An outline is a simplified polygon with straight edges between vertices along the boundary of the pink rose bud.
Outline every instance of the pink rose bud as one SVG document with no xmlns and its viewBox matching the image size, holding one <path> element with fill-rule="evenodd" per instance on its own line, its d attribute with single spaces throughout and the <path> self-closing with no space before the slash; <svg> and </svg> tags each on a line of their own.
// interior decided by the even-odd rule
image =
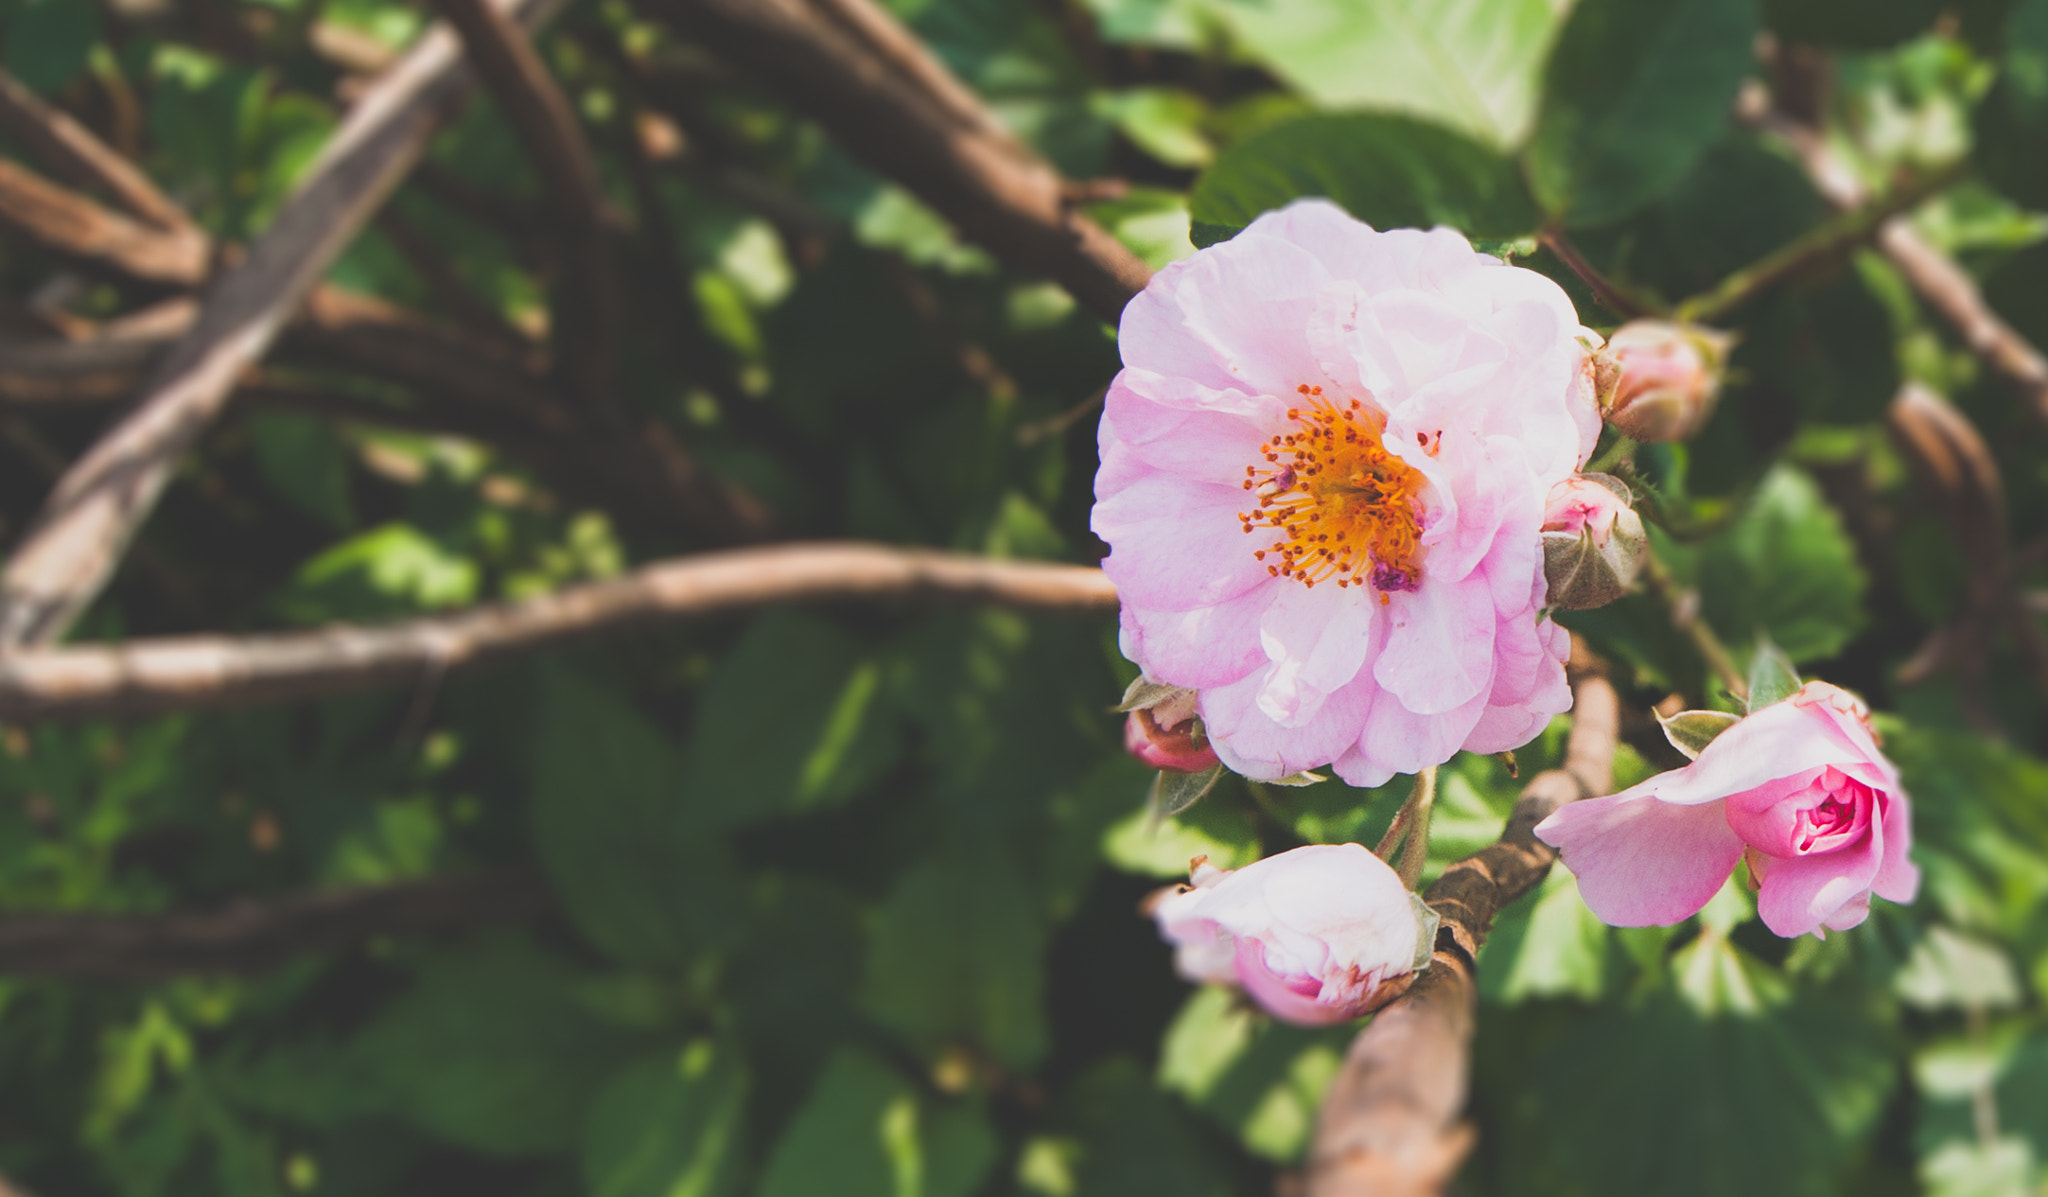
<svg viewBox="0 0 2048 1197">
<path fill-rule="evenodd" d="M 1625 484 L 1605 474 L 1577 475 L 1555 485 L 1548 496 L 1542 529 L 1547 587 L 1546 606 L 1573 611 L 1602 606 L 1624 595 L 1639 571 L 1648 544 L 1643 526 L 1630 504 L 1631 495 Z"/>
<path fill-rule="evenodd" d="M 1331 1025 L 1368 1014 L 1406 991 L 1417 968 L 1427 965 L 1435 937 L 1436 915 L 1403 885 L 1392 868 L 1358 844 L 1299 847 L 1233 871 L 1217 869 L 1198 856 L 1191 864 L 1191 884 L 1160 894 L 1153 912 L 1164 938 L 1175 946 L 1178 972 L 1191 981 L 1239 984 L 1262 1008 L 1281 1020 L 1301 1025 Z"/>
<path fill-rule="evenodd" d="M 1150 767 L 1170 772 L 1199 774 L 1219 764 L 1197 713 L 1198 693 L 1193 690 L 1140 681 L 1133 684 L 1121 709 L 1129 711 L 1124 734 L 1126 750 Z"/>
<path fill-rule="evenodd" d="M 1636 320 L 1615 331 L 1600 355 L 1606 362 L 1599 370 L 1603 414 L 1619 432 L 1639 442 L 1677 441 L 1692 437 L 1705 423 L 1716 404 L 1733 336 L 1701 326 L 1657 320 Z"/>
<path fill-rule="evenodd" d="M 1902 904 L 1914 900 L 1920 875 L 1907 856 L 1911 838 L 1909 802 L 1895 768 L 1879 751 L 1860 702 L 1832 685 L 1813 681 L 1785 700 L 1754 712 L 1714 738 L 1688 767 L 1654 777 L 1620 794 L 1566 805 L 1537 826 L 1536 836 L 1559 849 L 1589 908 L 1603 921 L 1616 926 L 1670 925 L 1699 911 L 1721 887 L 1738 859 L 1747 858 L 1758 891 L 1758 914 L 1774 933 L 1786 937 L 1852 928 L 1867 918 L 1871 894 Z"/>
</svg>

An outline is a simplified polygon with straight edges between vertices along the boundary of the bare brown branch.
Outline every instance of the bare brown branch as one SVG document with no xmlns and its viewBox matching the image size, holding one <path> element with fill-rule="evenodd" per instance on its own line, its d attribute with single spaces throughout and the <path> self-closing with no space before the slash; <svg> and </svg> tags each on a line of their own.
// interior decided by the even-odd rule
<svg viewBox="0 0 2048 1197">
<path fill-rule="evenodd" d="M 0 158 L 0 227 L 77 261 L 156 286 L 191 287 L 200 284 L 207 276 L 212 248 L 209 238 L 189 227 L 174 231 L 135 221 L 42 178 L 13 162 Z"/>
<path fill-rule="evenodd" d="M 340 126 L 296 193 L 240 264 L 213 286 L 197 324 L 154 369 L 134 408 L 61 481 L 0 575 L 0 647 L 47 642 L 60 638 L 103 588 L 136 530 L 146 520 L 178 460 L 220 413 L 240 371 L 261 357 L 300 301 L 426 148 L 427 140 L 463 94 L 466 80 L 454 35 L 437 27 L 367 92 Z M 550 0 L 530 0 L 522 11 L 536 17 Z"/>
<path fill-rule="evenodd" d="M 1086 567 L 998 560 L 853 542 L 833 542 L 709 553 L 651 565 L 615 580 L 576 586 L 538 599 L 371 627 L 337 626 L 314 631 L 236 637 L 197 636 L 21 651 L 0 658 L 0 719 L 22 720 L 126 715 L 301 698 L 360 688 L 395 684 L 589 635 L 616 632 L 661 621 L 789 602 L 831 600 L 958 601 L 1058 613 L 1097 614 L 1116 610 L 1115 590 L 1099 570 Z"/>
<path fill-rule="evenodd" d="M 1534 838 L 1533 828 L 1562 804 L 1610 791 L 1620 714 L 1615 691 L 1603 676 L 1588 669 L 1576 680 L 1573 724 L 1563 768 L 1538 774 L 1525 788 L 1497 842 L 1446 869 L 1424 896 L 1443 919 L 1432 963 L 1407 992 L 1379 1012 L 1354 1041 L 1341 1072 L 1326 1095 L 1308 1165 L 1308 1197 L 1419 1197 L 1440 1194 L 1472 1145 L 1474 1132 L 1463 1120 L 1476 995 L 1475 957 L 1500 909 L 1541 885 L 1555 858 L 1554 850 Z"/>
<path fill-rule="evenodd" d="M 913 192 L 960 228 L 964 234 L 1013 268 L 1057 280 L 1098 317 L 1114 322 L 1151 273 L 1144 263 L 1066 201 L 1059 175 L 1042 161 L 1021 153 L 1014 141 L 956 117 L 922 81 L 929 72 L 910 74 L 875 48 L 875 42 L 803 0 L 650 0 L 649 8 L 670 14 L 713 49 L 769 81 L 804 113 L 826 127 L 856 157 Z M 894 18 L 875 10 L 862 21 L 894 24 Z M 856 0 L 835 0 L 837 10 Z M 895 40 L 899 53 L 908 33 Z M 945 72 L 934 60 L 930 71 Z"/>
<path fill-rule="evenodd" d="M 470 60 L 531 155 L 567 241 L 564 270 L 567 281 L 553 309 L 553 322 L 565 383 L 584 400 L 608 407 L 617 327 L 622 311 L 617 272 L 608 241 L 609 209 L 593 155 L 572 108 L 525 34 L 492 0 L 435 0 L 435 7 L 459 32 Z"/>
<path fill-rule="evenodd" d="M 11 912 L 0 916 L 0 975 L 51 977 L 72 980 L 140 982 L 194 975 L 258 973 L 301 953 L 342 948 L 379 935 L 443 932 L 480 924 L 523 920 L 550 912 L 554 901 L 539 877 L 509 872 L 449 876 L 384 886 L 337 888 L 266 900 L 242 899 L 215 910 L 142 915 Z"/>
<path fill-rule="evenodd" d="M 46 103 L 11 75 L 0 70 L 0 126 L 40 157 L 50 169 L 77 185 L 98 188 L 140 218 L 168 232 L 190 232 L 190 222 L 180 207 L 163 194 L 141 170 L 64 112 Z"/>
</svg>

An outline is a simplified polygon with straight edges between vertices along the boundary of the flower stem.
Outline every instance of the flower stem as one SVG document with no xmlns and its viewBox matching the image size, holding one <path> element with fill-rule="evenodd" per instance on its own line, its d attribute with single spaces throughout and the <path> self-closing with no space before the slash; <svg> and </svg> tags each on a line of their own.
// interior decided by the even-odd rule
<svg viewBox="0 0 2048 1197">
<path fill-rule="evenodd" d="M 1405 886 L 1412 891 L 1417 889 L 1426 860 L 1430 819 L 1437 786 L 1438 766 L 1432 765 L 1418 772 L 1403 812 L 1409 815 L 1407 835 L 1397 872 Z"/>
<path fill-rule="evenodd" d="M 1681 587 L 1655 552 L 1645 554 L 1644 576 L 1650 588 L 1668 609 L 1673 627 L 1690 640 L 1704 663 L 1734 697 L 1746 702 L 1748 694 L 1747 682 L 1727 648 L 1709 625 L 1699 616 L 1699 593 L 1692 588 Z"/>
<path fill-rule="evenodd" d="M 1599 303 L 1624 320 L 1651 315 L 1662 315 L 1665 309 L 1662 303 L 1606 277 L 1583 256 L 1561 228 L 1551 227 L 1538 232 L 1538 241 L 1585 283 Z"/>
</svg>

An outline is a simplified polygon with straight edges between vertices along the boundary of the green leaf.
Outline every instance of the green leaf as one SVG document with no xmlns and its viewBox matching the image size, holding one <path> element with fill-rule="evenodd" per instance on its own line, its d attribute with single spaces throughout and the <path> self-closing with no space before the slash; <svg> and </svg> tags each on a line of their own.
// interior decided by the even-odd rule
<svg viewBox="0 0 2048 1197">
<path fill-rule="evenodd" d="M 1190 200 L 1197 241 L 1206 245 L 1229 236 L 1263 213 L 1305 196 L 1328 197 L 1377 228 L 1448 225 L 1472 237 L 1513 238 L 1532 232 L 1539 219 L 1516 164 L 1499 152 L 1458 133 L 1410 117 L 1376 114 L 1312 116 L 1278 125 L 1233 147 L 1199 180 Z"/>
<path fill-rule="evenodd" d="M 966 1197 L 977 1189 L 994 1162 L 999 1144 L 983 1118 L 969 1108 L 920 1100 L 917 1089 L 887 1066 L 859 1051 L 844 1049 L 835 1054 L 769 1155 L 758 1197 Z"/>
<path fill-rule="evenodd" d="M 1914 858 L 1924 871 L 1920 907 L 1937 912 L 1961 929 L 1993 931 L 2008 942 L 2036 934 L 2048 902 L 2048 873 L 2039 863 L 2048 852 L 2048 809 L 2039 799 L 2048 792 L 2048 762 L 1974 735 L 1917 728 L 1895 718 L 1879 718 L 1887 753 L 1900 769 L 1905 788 L 1915 797 Z"/>
<path fill-rule="evenodd" d="M 1769 636 L 1792 661 L 1823 659 L 1840 651 L 1862 626 L 1865 576 L 1840 518 L 1807 475 L 1789 466 L 1778 466 L 1760 484 L 1747 511 L 1726 530 L 1702 544 L 1695 569 L 1705 619 L 1725 641 L 1743 642 L 1761 633 Z"/>
<path fill-rule="evenodd" d="M 1158 772 L 1150 789 L 1146 808 L 1155 819 L 1169 818 L 1186 810 L 1210 792 L 1224 771 L 1220 764 L 1199 772 L 1191 773 L 1162 770 Z"/>
<path fill-rule="evenodd" d="M 282 412 L 255 412 L 248 421 L 259 468 L 267 482 L 299 509 L 337 529 L 347 529 L 355 523 L 348 485 L 349 452 L 330 424 L 297 414 Z"/>
<path fill-rule="evenodd" d="M 1171 1194 L 1175 1197 L 1227 1197 L 1233 1190 L 1203 1141 L 1214 1136 L 1200 1134 L 1181 1111 L 1152 1085 L 1141 1069 L 1128 1058 L 1115 1057 L 1098 1064 L 1078 1082 L 1064 1104 L 1067 1121 L 1077 1128 L 1080 1138 L 1069 1197 L 1133 1197 L 1138 1194 Z"/>
<path fill-rule="evenodd" d="M 371 618 L 463 605 L 475 602 L 483 579 L 478 562 L 456 552 L 431 535 L 408 523 L 387 523 L 331 546 L 301 568 L 291 591 L 280 601 L 288 613 L 307 621 L 344 617 Z"/>
<path fill-rule="evenodd" d="M 1011 1068 L 1027 1068 L 1036 1063 L 1048 1047 L 1043 1001 L 1046 931 L 1032 897 L 1004 853 L 986 848 L 957 845 L 911 869 L 900 881 L 878 915 L 870 945 L 861 1003 L 874 1017 L 922 1049 L 932 1051 L 961 1038 L 971 1040 Z"/>
<path fill-rule="evenodd" d="M 2020 1004 L 2021 992 L 2018 976 L 2008 956 L 1996 945 L 1937 923 L 1916 940 L 1894 981 L 1894 989 L 1905 1004 L 1923 1010 L 1960 1009 L 1980 1012 L 2012 1008 Z"/>
<path fill-rule="evenodd" d="M 702 691 L 689 742 L 683 788 L 695 813 L 709 823 L 737 825 L 837 806 L 862 791 L 895 761 L 900 750 L 899 724 L 886 696 L 881 662 L 829 624 L 803 613 L 775 612 L 757 618 L 725 658 Z"/>
<path fill-rule="evenodd" d="M 594 1020 L 574 998 L 574 975 L 560 962 L 516 940 L 496 940 L 479 946 L 433 956 L 410 990 L 386 1007 L 357 1039 L 354 1049 L 408 1120 L 428 1133 L 489 1156 L 520 1156 L 555 1153 L 572 1145 L 590 1100 L 634 1047 L 623 1032 Z"/>
<path fill-rule="evenodd" d="M 1511 1003 L 1539 997 L 1599 998 L 1603 993 L 1611 946 L 1608 929 L 1581 901 L 1573 874 L 1558 866 L 1532 898 L 1517 902 L 1503 910 L 1482 949 L 1479 971 L 1480 991 L 1485 1000 Z"/>
<path fill-rule="evenodd" d="M 1561 8 L 1544 0 L 1270 0 L 1256 4 L 1225 1 L 1212 8 L 1251 53 L 1293 88 L 1323 107 L 1381 108 L 1403 112 L 1450 127 L 1488 144 L 1509 148 L 1528 131 L 1535 107 L 1538 72 Z"/>
<path fill-rule="evenodd" d="M 669 1051 L 629 1064 L 612 1078 L 596 1099 L 584 1127 L 581 1155 L 585 1191 L 592 1197 L 723 1197 L 736 1191 L 741 1146 L 738 1133 L 749 1085 L 748 1069 L 733 1046 L 706 1039 L 693 1042 L 679 1053 Z"/>
<path fill-rule="evenodd" d="M 1254 1011 L 1241 996 L 1221 986 L 1204 986 L 1191 996 L 1167 1030 L 1160 1049 L 1159 1087 L 1182 1094 L 1194 1107 L 1232 1131 L 1248 1151 L 1282 1165 L 1298 1160 L 1308 1144 L 1324 1091 L 1342 1064 L 1344 1049 L 1355 1033 L 1350 1026 L 1310 1030 L 1280 1024 Z"/>
<path fill-rule="evenodd" d="M 101 32 L 100 5 L 76 0 L 18 0 L 5 26 L 4 68 L 30 89 L 48 96 L 65 87 L 86 65 L 91 51 Z"/>
<path fill-rule="evenodd" d="M 1757 710 L 1788 698 L 1797 693 L 1803 684 L 1795 665 L 1767 636 L 1761 636 L 1754 650 L 1747 678 L 1748 702 L 1751 710 Z"/>
<path fill-rule="evenodd" d="M 2003 1197 L 2007 1194 L 2038 1193 L 2048 1172 L 2048 1035 L 2024 1026 L 1994 1024 L 1986 1032 L 1940 1040 L 1921 1049 L 1911 1063 L 1918 1096 L 1915 1138 L 1921 1158 L 1919 1171 L 1929 1193 L 1939 1197 Z M 1983 1137 L 1985 1112 L 1992 1114 L 1998 1136 L 1987 1143 Z"/>
<path fill-rule="evenodd" d="M 1868 49 L 1883 48 L 1904 41 L 1928 30 L 1943 9 L 1943 0 L 1762 0 L 1765 26 L 1786 43 Z"/>
<path fill-rule="evenodd" d="M 1503 1096 L 1515 1113 L 1504 1131 L 1506 1157 L 1516 1162 L 1518 1191 L 1583 1193 L 1593 1197 L 1716 1197 L 1729 1193 L 1833 1194 L 1875 1128 L 1897 1077 L 1882 1025 L 1852 993 L 1790 992 L 1783 978 L 1712 933 L 1705 933 L 1671 962 L 1676 986 L 1658 988 L 1630 1002 L 1602 1005 L 1580 1016 L 1530 1063 L 1519 1090 Z"/>
<path fill-rule="evenodd" d="M 1708 710 L 1682 711 L 1668 719 L 1659 716 L 1659 722 L 1668 741 L 1689 759 L 1697 759 L 1700 752 L 1715 738 L 1735 725 L 1742 717 L 1731 712 Z"/>
<path fill-rule="evenodd" d="M 529 817 L 533 842 L 553 887 L 573 922 L 589 942 L 622 962 L 661 968 L 683 965 L 698 950 L 733 931 L 727 912 L 739 887 L 732 863 L 715 834 L 687 817 L 681 799 L 680 762 L 664 735 L 614 690 L 557 667 L 542 673 L 534 720 Z"/>
<path fill-rule="evenodd" d="M 2048 205 L 2048 0 L 2018 0 L 2007 23 L 2005 53 L 1997 83 L 1981 101 L 1973 118 L 1976 149 L 1972 161 L 1999 190 L 2024 205 L 2037 208 Z"/>
<path fill-rule="evenodd" d="M 1671 0 L 1659 4 L 1634 0 L 1583 0 L 1571 12 L 1545 70 L 1543 107 L 1529 150 L 1530 176 L 1536 195 L 1550 212 L 1571 226 L 1598 225 L 1630 214 L 1679 181 L 1727 128 L 1729 111 L 1740 83 L 1752 69 L 1756 18 L 1750 0 Z"/>
</svg>

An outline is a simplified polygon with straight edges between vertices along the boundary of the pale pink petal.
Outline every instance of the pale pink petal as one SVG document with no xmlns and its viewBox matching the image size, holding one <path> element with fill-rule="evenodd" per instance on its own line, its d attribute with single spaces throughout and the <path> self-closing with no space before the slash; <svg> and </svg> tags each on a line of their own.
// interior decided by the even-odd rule
<svg viewBox="0 0 2048 1197">
<path fill-rule="evenodd" d="M 1835 852 L 1802 857 L 1772 857 L 1767 860 L 1757 899 L 1758 916 L 1772 932 L 1787 939 L 1811 933 L 1851 904 L 1860 902 L 1867 908 L 1868 893 L 1880 867 L 1880 846 L 1873 835 L 1854 847 Z"/>
<path fill-rule="evenodd" d="M 1237 681 L 1267 663 L 1258 630 L 1260 617 L 1265 607 L 1286 591 L 1280 584 L 1256 587 L 1218 604 L 1185 611 L 1155 611 L 1124 603 L 1121 620 L 1123 653 L 1131 660 L 1144 662 L 1151 677 L 1164 683 L 1199 689 Z"/>
<path fill-rule="evenodd" d="M 1267 965 L 1263 947 L 1255 940 L 1243 939 L 1237 942 L 1235 957 L 1235 976 L 1247 993 L 1264 1009 L 1276 1017 L 1296 1025 L 1314 1026 L 1331 1025 L 1356 1016 L 1344 1007 L 1324 1004 L 1317 1000 L 1322 987 L 1320 980 L 1304 976 L 1282 976 Z"/>
<path fill-rule="evenodd" d="M 1296 727 L 1316 716 L 1328 694 L 1350 683 L 1357 675 L 1372 644 L 1375 601 L 1364 589 L 1342 588 L 1329 584 L 1312 588 L 1289 582 L 1280 584 L 1275 598 L 1259 618 L 1259 634 L 1264 653 L 1274 666 L 1258 699 L 1260 710 L 1281 726 Z"/>
<path fill-rule="evenodd" d="M 1374 678 L 1412 713 L 1431 716 L 1459 708 L 1487 692 L 1493 680 L 1496 617 L 1490 593 L 1485 587 L 1439 582 L 1428 574 L 1418 590 L 1393 595 L 1384 613 L 1390 627 L 1386 647 L 1373 667 Z"/>
<path fill-rule="evenodd" d="M 1121 374 L 1106 396 L 1104 419 L 1130 453 L 1150 467 L 1190 480 L 1241 488 L 1249 466 L 1265 467 L 1262 446 L 1271 434 L 1267 425 L 1228 411 L 1168 407 L 1144 397 L 1122 382 Z M 1239 496 L 1237 511 L 1252 511 L 1257 497 L 1247 491 Z"/>
<path fill-rule="evenodd" d="M 1728 825 L 1719 803 L 1679 807 L 1634 792 L 1574 802 L 1561 808 L 1535 828 L 1536 837 L 1560 850 L 1562 861 L 1574 873 L 1582 899 L 1600 920 L 1614 926 L 1670 925 L 1683 920 L 1701 909 L 1723 885 L 1743 851 L 1743 842 Z"/>
<path fill-rule="evenodd" d="M 1101 564 L 1124 601 L 1159 610 L 1187 610 L 1219 603 L 1272 580 L 1265 566 L 1253 557 L 1253 548 L 1235 515 L 1243 505 L 1243 492 L 1235 488 L 1192 482 L 1161 473 L 1144 477 L 1097 501 L 1090 523 L 1096 534 L 1114 547 Z"/>
<path fill-rule="evenodd" d="M 1233 387 L 1273 395 L 1291 394 L 1297 385 L 1322 383 L 1323 376 L 1307 344 L 1305 331 L 1319 291 L 1330 277 L 1313 253 L 1282 239 L 1240 236 L 1178 263 L 1162 284 L 1158 279 L 1126 307 L 1118 340 L 1125 364 L 1161 373 L 1175 373 L 1216 389 Z"/>
<path fill-rule="evenodd" d="M 1239 681 L 1201 691 L 1201 711 L 1205 726 L 1218 755 L 1230 769 L 1252 779 L 1269 780 L 1320 767 L 1357 739 L 1365 718 L 1366 700 L 1354 684 L 1325 699 L 1316 719 L 1298 728 L 1283 727 L 1259 709 L 1257 701 L 1274 667 L 1270 664 Z"/>
<path fill-rule="evenodd" d="M 1839 763 L 1844 757 L 1841 741 L 1832 735 L 1815 735 L 1819 722 L 1791 703 L 1779 703 L 1751 714 L 1717 737 L 1690 767 L 1651 778 L 1627 793 L 1651 795 L 1666 803 L 1689 805 L 1712 802 L 1804 770 Z"/>
<path fill-rule="evenodd" d="M 1403 706 L 1398 698 L 1384 689 L 1376 689 L 1368 717 L 1354 747 L 1332 763 L 1333 769 L 1351 785 L 1381 784 L 1393 773 L 1411 774 L 1449 759 L 1472 733 L 1487 705 L 1483 693 L 1455 710 L 1433 715 L 1421 715 Z M 1359 780 L 1379 775 L 1378 783 Z"/>
<path fill-rule="evenodd" d="M 1893 902 L 1903 904 L 1912 902 L 1917 895 L 1920 878 L 1920 871 L 1908 858 L 1912 837 L 1909 803 L 1902 790 L 1879 796 L 1880 814 L 1876 830 L 1881 842 L 1881 862 L 1871 887 L 1877 895 Z"/>
</svg>

